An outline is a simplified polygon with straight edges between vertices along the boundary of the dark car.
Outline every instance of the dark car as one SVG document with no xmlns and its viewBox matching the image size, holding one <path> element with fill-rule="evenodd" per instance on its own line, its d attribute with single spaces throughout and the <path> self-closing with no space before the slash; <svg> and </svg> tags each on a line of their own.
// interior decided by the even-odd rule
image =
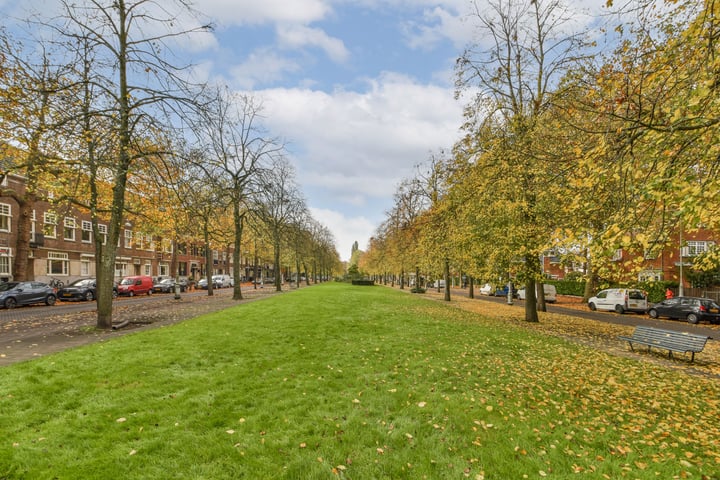
<svg viewBox="0 0 720 480">
<path fill-rule="evenodd" d="M 95 278 L 83 278 L 75 281 L 68 285 L 58 289 L 57 294 L 58 299 L 66 301 L 79 300 L 91 301 L 97 298 L 97 282 Z M 117 297 L 117 284 L 113 283 L 113 298 Z"/>
<path fill-rule="evenodd" d="M 170 293 L 174 291 L 175 284 L 175 280 L 172 278 L 165 278 L 153 284 L 153 292 L 158 293 Z"/>
<path fill-rule="evenodd" d="M 96 298 L 96 280 L 93 278 L 85 278 L 76 280 L 70 284 L 59 289 L 58 288 L 57 295 L 60 300 L 80 300 L 91 301 Z"/>
<path fill-rule="evenodd" d="M 691 297 L 674 297 L 663 301 L 654 305 L 647 310 L 651 318 L 668 317 L 672 319 L 686 319 L 690 324 L 695 324 L 701 321 L 708 321 L 714 324 L 720 323 L 720 306 L 712 300 L 707 298 Z"/>
<path fill-rule="evenodd" d="M 24 282 L 9 282 L 0 284 L 0 306 L 10 309 L 20 305 L 27 305 L 37 303 L 44 303 L 47 305 L 54 305 L 57 299 L 55 291 L 52 287 L 45 283 L 33 281 L 28 281 Z"/>
</svg>

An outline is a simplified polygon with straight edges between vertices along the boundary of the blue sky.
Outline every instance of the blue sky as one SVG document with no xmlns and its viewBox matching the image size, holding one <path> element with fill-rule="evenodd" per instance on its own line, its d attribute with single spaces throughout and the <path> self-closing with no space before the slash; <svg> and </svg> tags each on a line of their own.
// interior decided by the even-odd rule
<svg viewBox="0 0 720 480">
<path fill-rule="evenodd" d="M 348 259 L 354 240 L 363 248 L 392 205 L 392 196 L 400 180 L 413 174 L 413 168 L 441 149 L 448 150 L 459 137 L 463 106 L 453 98 L 453 65 L 467 37 L 459 34 L 467 2 L 463 0 L 442 2 L 295 0 L 291 2 L 224 1 L 206 0 L 195 5 L 210 17 L 218 20 L 215 35 L 216 44 L 197 56 L 212 64 L 203 66 L 214 75 L 222 76 L 231 87 L 252 92 L 263 99 L 267 125 L 274 133 L 287 139 L 290 159 L 297 169 L 298 179 L 314 217 L 333 231 L 341 258 Z"/>
<path fill-rule="evenodd" d="M 426 162 L 431 154 L 450 149 L 461 133 L 462 103 L 454 99 L 453 63 L 473 37 L 473 21 L 467 21 L 471 0 L 196 0 L 193 6 L 217 26 L 213 33 L 184 46 L 183 54 L 192 60 L 199 78 L 227 84 L 230 88 L 250 94 L 262 100 L 266 127 L 275 135 L 287 140 L 288 157 L 297 170 L 297 177 L 313 216 L 333 232 L 341 259 L 348 259 L 355 240 L 362 250 L 393 204 L 393 195 L 400 180 L 413 175 L 415 165 Z M 52 0 L 0 1 L 0 13 L 57 3 Z M 574 0 L 573 8 L 596 8 L 600 0 Z"/>
</svg>

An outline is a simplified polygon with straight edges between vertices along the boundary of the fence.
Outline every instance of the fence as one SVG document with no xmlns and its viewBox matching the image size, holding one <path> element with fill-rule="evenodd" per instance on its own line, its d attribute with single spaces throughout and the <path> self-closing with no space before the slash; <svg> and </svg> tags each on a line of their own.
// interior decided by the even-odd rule
<svg viewBox="0 0 720 480">
<path fill-rule="evenodd" d="M 685 287 L 683 292 L 685 296 L 709 298 L 713 299 L 716 302 L 720 302 L 720 290 L 716 289 L 698 288 L 693 288 Z"/>
</svg>

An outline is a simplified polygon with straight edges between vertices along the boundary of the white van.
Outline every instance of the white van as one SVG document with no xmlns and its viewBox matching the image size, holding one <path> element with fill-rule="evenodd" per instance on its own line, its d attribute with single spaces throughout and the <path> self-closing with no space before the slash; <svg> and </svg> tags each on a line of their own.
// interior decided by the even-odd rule
<svg viewBox="0 0 720 480">
<path fill-rule="evenodd" d="M 640 313 L 645 313 L 648 307 L 647 296 L 643 291 L 636 289 L 612 288 L 603 290 L 588 300 L 588 307 L 592 310 L 603 310 L 614 311 L 618 313 L 622 313 L 629 311 Z"/>
<path fill-rule="evenodd" d="M 543 284 L 544 294 L 544 298 L 546 303 L 554 303 L 557 301 L 557 297 L 556 286 L 549 284 Z M 526 290 L 524 287 L 517 291 L 518 299 L 525 300 L 526 296 Z"/>
<path fill-rule="evenodd" d="M 228 275 L 224 274 L 217 274 L 212 276 L 212 280 L 214 288 L 227 288 L 233 286 L 232 278 Z"/>
</svg>

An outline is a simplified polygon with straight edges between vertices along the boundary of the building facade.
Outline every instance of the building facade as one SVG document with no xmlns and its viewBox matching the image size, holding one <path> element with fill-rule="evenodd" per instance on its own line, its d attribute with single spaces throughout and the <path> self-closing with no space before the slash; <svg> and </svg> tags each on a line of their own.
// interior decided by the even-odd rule
<svg viewBox="0 0 720 480">
<path fill-rule="evenodd" d="M 693 266 L 695 258 L 714 247 L 720 238 L 720 234 L 706 229 L 700 229 L 689 232 L 674 232 L 671 238 L 676 240 L 670 244 L 641 254 L 622 249 L 616 250 L 611 260 L 618 265 L 618 270 L 627 270 L 623 266 L 632 263 L 637 271 L 637 281 L 672 281 L 681 283 L 685 286 L 690 286 L 687 280 L 688 273 Z M 558 279 L 564 279 L 569 272 L 584 272 L 585 265 L 581 263 L 567 265 L 562 262 L 561 256 L 550 254 L 543 257 L 543 268 L 546 275 L 551 278 Z M 642 256 L 641 264 L 636 264 L 636 260 Z"/>
<path fill-rule="evenodd" d="M 38 201 L 27 214 L 31 216 L 28 275 L 30 279 L 46 282 L 58 280 L 66 284 L 79 278 L 95 276 L 95 250 L 92 225 L 89 215 L 71 208 L 61 210 L 45 201 Z M 205 246 L 199 243 L 180 243 L 145 233 L 142 225 L 133 225 L 128 222 L 121 231 L 115 265 L 115 280 L 129 275 L 178 276 L 196 280 L 207 274 L 208 270 L 205 259 Z M 21 213 L 19 203 L 10 195 L 0 196 L 0 280 L 9 281 L 14 278 L 13 265 L 19 241 L 18 224 Z M 233 253 L 228 249 L 224 251 L 213 250 L 209 274 L 232 274 Z M 23 194 L 25 186 L 23 177 L 8 175 L 2 181 L 1 188 Z M 107 236 L 108 224 L 99 224 L 98 228 L 104 244 Z"/>
</svg>

